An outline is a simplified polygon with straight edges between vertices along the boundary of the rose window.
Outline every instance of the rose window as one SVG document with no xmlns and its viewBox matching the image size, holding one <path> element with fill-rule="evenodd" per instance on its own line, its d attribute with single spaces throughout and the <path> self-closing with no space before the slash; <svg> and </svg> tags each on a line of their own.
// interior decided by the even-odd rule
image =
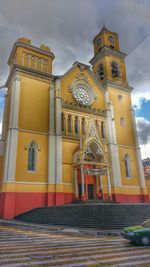
<svg viewBox="0 0 150 267">
<path fill-rule="evenodd" d="M 76 90 L 74 92 L 74 96 L 77 101 L 81 104 L 88 105 L 90 101 L 90 99 L 89 95 L 85 89 L 81 88 L 76 88 Z"/>
</svg>

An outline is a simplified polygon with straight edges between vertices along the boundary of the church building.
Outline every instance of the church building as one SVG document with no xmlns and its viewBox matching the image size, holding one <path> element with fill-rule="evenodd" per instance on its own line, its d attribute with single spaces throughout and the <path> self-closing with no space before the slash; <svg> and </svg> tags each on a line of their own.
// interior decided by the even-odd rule
<svg viewBox="0 0 150 267">
<path fill-rule="evenodd" d="M 125 59 L 126 55 L 120 51 L 118 34 L 110 31 L 104 26 L 100 32 L 93 40 L 94 54 L 88 65 L 75 61 L 68 71 L 61 76 L 53 75 L 52 64 L 55 57 L 48 46 L 35 47 L 29 39 L 21 38 L 16 41 L 12 49 L 8 62 L 10 69 L 6 83 L 7 91 L 3 118 L 2 137 L 0 143 L 0 217 L 7 218 L 13 218 L 17 215 L 37 207 L 41 207 L 67 204 L 76 200 L 87 201 L 97 199 L 99 190 L 104 200 L 120 203 L 140 203 L 149 201 L 144 176 L 136 128 L 134 112 L 131 101 L 131 92 L 133 88 L 129 86 L 126 75 Z"/>
</svg>

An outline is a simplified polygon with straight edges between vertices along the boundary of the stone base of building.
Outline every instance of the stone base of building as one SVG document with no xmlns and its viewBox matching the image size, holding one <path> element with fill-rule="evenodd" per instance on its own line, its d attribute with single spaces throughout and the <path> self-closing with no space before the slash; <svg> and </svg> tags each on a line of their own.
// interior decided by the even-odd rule
<svg viewBox="0 0 150 267">
<path fill-rule="evenodd" d="M 67 204 L 71 203 L 74 199 L 75 199 L 73 194 L 71 193 L 63 193 L 59 192 L 55 193 L 26 193 L 2 192 L 4 193 L 0 193 L 0 217 L 3 218 L 13 218 L 18 215 L 33 209 L 36 208 L 50 206 L 55 206 Z M 125 195 L 117 194 L 112 196 L 110 200 L 108 195 L 104 195 L 104 200 L 109 200 L 118 203 L 148 203 L 149 201 L 148 195 Z"/>
</svg>

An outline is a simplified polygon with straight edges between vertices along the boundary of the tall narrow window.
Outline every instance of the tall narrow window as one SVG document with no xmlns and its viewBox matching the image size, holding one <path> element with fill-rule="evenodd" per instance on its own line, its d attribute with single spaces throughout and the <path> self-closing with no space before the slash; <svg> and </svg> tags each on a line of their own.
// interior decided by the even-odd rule
<svg viewBox="0 0 150 267">
<path fill-rule="evenodd" d="M 125 165 L 125 170 L 126 176 L 127 178 L 131 178 L 131 165 L 130 158 L 128 154 L 126 154 L 124 159 Z"/>
<path fill-rule="evenodd" d="M 103 64 L 100 64 L 98 70 L 99 79 L 102 80 L 104 79 L 104 71 Z"/>
<path fill-rule="evenodd" d="M 103 139 L 107 138 L 106 137 L 105 128 L 103 120 L 101 123 L 101 134 Z"/>
<path fill-rule="evenodd" d="M 70 113 L 68 116 L 68 133 L 72 133 L 72 118 Z"/>
<path fill-rule="evenodd" d="M 120 77 L 120 73 L 119 66 L 114 60 L 111 64 L 112 77 Z"/>
<path fill-rule="evenodd" d="M 78 116 L 76 116 L 75 119 L 75 134 L 79 134 L 79 123 Z"/>
<path fill-rule="evenodd" d="M 63 133 L 65 130 L 65 120 L 64 113 L 61 113 L 61 129 Z"/>
<path fill-rule="evenodd" d="M 36 171 L 36 154 L 37 150 L 36 145 L 34 142 L 32 142 L 29 147 L 28 150 L 28 170 L 31 171 Z"/>
<path fill-rule="evenodd" d="M 81 122 L 82 128 L 82 135 L 85 135 L 86 130 L 85 127 L 86 129 L 85 122 L 85 118 L 83 117 Z"/>
</svg>

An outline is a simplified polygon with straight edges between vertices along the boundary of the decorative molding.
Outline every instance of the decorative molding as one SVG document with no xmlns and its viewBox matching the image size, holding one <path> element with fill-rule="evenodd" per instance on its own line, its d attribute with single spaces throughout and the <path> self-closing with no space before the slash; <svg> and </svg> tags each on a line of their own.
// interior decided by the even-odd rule
<svg viewBox="0 0 150 267">
<path fill-rule="evenodd" d="M 54 80 L 59 77 L 57 76 L 56 76 L 46 73 L 39 71 L 29 68 L 19 65 L 15 64 L 13 64 L 13 65 L 10 72 L 6 82 L 6 87 L 8 87 L 9 83 L 10 82 L 12 77 L 14 74 L 15 73 L 19 72 L 21 75 L 21 72 L 26 74 L 31 76 L 28 77 L 34 76 L 39 79 L 43 80 L 44 82 L 44 80 L 49 82 L 50 80 Z"/>
<path fill-rule="evenodd" d="M 27 150 L 29 149 L 32 143 L 34 143 L 35 147 L 38 151 L 41 151 L 41 149 L 38 143 L 35 139 L 33 139 L 27 144 L 26 145 L 24 149 Z"/>
<path fill-rule="evenodd" d="M 128 56 L 124 53 L 116 50 L 112 50 L 112 49 L 106 46 L 102 48 L 101 51 L 100 51 L 88 62 L 92 65 L 95 65 L 97 61 L 98 61 L 102 58 L 107 55 L 107 56 L 111 56 L 110 55 L 114 57 L 117 57 L 121 59 L 125 59 L 126 56 Z"/>
<path fill-rule="evenodd" d="M 15 43 L 12 50 L 9 58 L 7 63 L 9 64 L 11 63 L 11 59 L 12 59 L 16 51 L 17 47 L 21 47 L 29 49 L 35 52 L 37 52 L 43 55 L 45 55 L 51 57 L 52 59 L 52 61 L 55 57 L 53 53 L 49 51 L 49 52 L 42 49 L 29 44 L 27 44 L 20 42 L 15 42 Z"/>
<path fill-rule="evenodd" d="M 47 132 L 48 133 L 44 132 L 40 132 L 29 130 L 22 129 L 18 128 L 18 130 L 19 132 L 30 133 L 38 135 L 43 135 L 47 136 L 50 134 Z"/>
<path fill-rule="evenodd" d="M 121 84 L 116 83 L 118 82 L 109 81 L 111 80 L 106 80 L 103 84 L 104 89 L 106 90 L 108 86 L 110 87 L 114 87 L 112 88 L 124 91 L 129 92 L 129 93 L 132 92 L 132 91 L 134 88 L 127 85 Z"/>
<path fill-rule="evenodd" d="M 96 115 L 104 117 L 106 117 L 106 111 L 103 111 L 99 109 L 99 110 L 94 109 L 96 108 L 92 108 L 88 106 L 84 106 L 77 103 L 75 103 L 64 101 L 62 99 L 62 107 L 65 108 L 78 111 L 84 112 L 90 114 Z"/>
</svg>

